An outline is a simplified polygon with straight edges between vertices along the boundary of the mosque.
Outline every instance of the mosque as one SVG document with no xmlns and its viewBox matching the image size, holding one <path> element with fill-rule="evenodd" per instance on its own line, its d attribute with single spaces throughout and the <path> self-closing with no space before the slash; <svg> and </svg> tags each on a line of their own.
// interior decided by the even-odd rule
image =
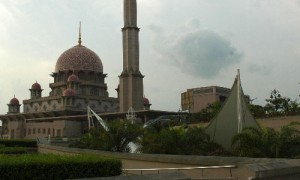
<svg viewBox="0 0 300 180">
<path fill-rule="evenodd" d="M 2 138 L 7 139 L 16 139 L 45 137 L 49 135 L 56 137 L 78 137 L 85 131 L 88 126 L 87 115 L 87 106 L 91 107 L 95 112 L 107 119 L 123 116 L 127 113 L 128 109 L 135 109 L 138 115 L 147 118 L 149 114 L 156 114 L 150 110 L 150 103 L 148 99 L 144 97 L 143 88 L 143 76 L 140 71 L 139 66 L 139 29 L 137 26 L 137 7 L 136 0 L 124 0 L 124 27 L 122 28 L 123 40 L 123 70 L 119 76 L 119 85 L 117 89 L 118 97 L 109 97 L 105 80 L 107 74 L 104 73 L 102 61 L 97 54 L 82 44 L 81 37 L 81 26 L 79 29 L 79 37 L 77 45 L 63 52 L 59 57 L 56 63 L 54 72 L 50 75 L 53 77 L 53 82 L 49 84 L 51 91 L 47 98 L 42 96 L 43 89 L 37 81 L 29 88 L 31 98 L 23 101 L 23 112 L 20 111 L 21 104 L 17 98 L 13 97 L 8 104 L 8 113 L 0 116 L 2 123 Z"/>
</svg>

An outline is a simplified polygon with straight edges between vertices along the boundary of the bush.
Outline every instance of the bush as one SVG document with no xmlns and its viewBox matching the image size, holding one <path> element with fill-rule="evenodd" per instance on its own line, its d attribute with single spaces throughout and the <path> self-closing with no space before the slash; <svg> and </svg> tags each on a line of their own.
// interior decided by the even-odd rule
<svg viewBox="0 0 300 180">
<path fill-rule="evenodd" d="M 159 132 L 154 131 L 150 129 L 146 130 L 143 136 L 139 140 L 139 151 L 143 153 L 162 154 L 170 154 L 191 155 L 201 155 L 205 156 L 212 155 L 226 155 L 227 153 L 221 146 L 215 143 L 210 140 L 209 135 L 205 134 L 204 129 L 195 127 L 193 128 L 188 128 L 183 127 L 179 128 L 175 128 L 171 129 L 167 128 L 162 130 Z"/>
<path fill-rule="evenodd" d="M 128 121 L 123 121 L 115 120 L 107 123 L 108 131 L 104 130 L 103 127 L 100 127 L 92 129 L 89 132 L 82 136 L 82 137 L 79 141 L 71 143 L 70 147 L 84 148 L 100 150 L 106 151 L 121 152 L 130 152 L 131 150 L 129 146 L 129 142 L 134 142 L 142 133 L 142 131 L 141 126 L 136 124 L 132 124 Z"/>
<path fill-rule="evenodd" d="M 5 140 L 1 139 L 0 141 L 0 145 L 1 144 L 7 147 L 37 147 L 37 142 L 34 140 L 23 140 L 25 139 L 19 140 Z"/>
<path fill-rule="evenodd" d="M 121 161 L 116 159 L 108 158 L 101 157 L 93 155 L 62 156 L 49 154 L 45 155 L 30 155 L 29 154 L 25 155 L 11 156 L 1 155 L 0 168 L 1 179 L 32 179 L 34 176 L 34 179 L 41 179 L 45 180 L 50 179 L 66 179 L 83 178 L 100 177 L 104 177 L 120 175 L 122 171 L 121 168 Z"/>
<path fill-rule="evenodd" d="M 26 147 L 1 147 L 0 150 L 0 154 L 26 154 L 28 152 Z"/>
</svg>

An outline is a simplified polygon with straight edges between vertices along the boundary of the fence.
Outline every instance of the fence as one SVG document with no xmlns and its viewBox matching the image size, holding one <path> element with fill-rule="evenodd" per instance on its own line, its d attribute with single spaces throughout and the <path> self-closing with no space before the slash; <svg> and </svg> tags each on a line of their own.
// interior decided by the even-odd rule
<svg viewBox="0 0 300 180">
<path fill-rule="evenodd" d="M 234 179 L 236 178 L 232 176 L 232 168 L 237 168 L 237 166 L 233 165 L 225 165 L 223 166 L 207 166 L 189 167 L 171 168 L 153 168 L 135 169 L 123 169 L 123 173 L 126 175 L 129 175 L 129 172 L 139 171 L 141 175 L 145 172 L 150 172 L 155 171 L 159 174 L 162 171 L 176 171 L 189 170 L 193 170 L 200 169 L 201 171 L 201 178 L 199 179 L 203 179 L 204 177 L 204 170 L 207 169 L 222 169 L 224 168 L 229 169 L 229 176 L 227 177 L 220 177 L 223 179 Z M 132 174 L 134 174 L 133 172 Z"/>
</svg>

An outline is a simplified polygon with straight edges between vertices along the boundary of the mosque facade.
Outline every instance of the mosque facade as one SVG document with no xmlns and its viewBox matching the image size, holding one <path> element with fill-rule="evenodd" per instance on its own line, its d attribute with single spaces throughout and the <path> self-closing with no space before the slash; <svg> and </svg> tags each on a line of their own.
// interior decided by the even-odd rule
<svg viewBox="0 0 300 180">
<path fill-rule="evenodd" d="M 79 37 L 77 45 L 63 52 L 59 57 L 56 63 L 54 72 L 51 75 L 54 81 L 49 84 L 51 91 L 49 96 L 43 97 L 42 94 L 43 89 L 39 83 L 35 82 L 30 89 L 30 98 L 23 101 L 23 112 L 20 111 L 21 104 L 16 97 L 12 98 L 8 105 L 8 113 L 4 115 L 0 115 L 2 122 L 2 138 L 6 139 L 33 138 L 50 136 L 57 137 L 75 137 L 80 135 L 85 131 L 88 126 L 86 118 L 87 110 L 87 106 L 91 107 L 97 114 L 106 113 L 120 113 L 125 112 L 129 109 L 140 110 L 149 110 L 151 105 L 148 99 L 143 97 L 143 76 L 139 69 L 139 41 L 138 37 L 139 29 L 137 26 L 137 7 L 136 0 L 124 0 L 124 28 L 122 28 L 123 38 L 123 70 L 120 76 L 120 83 L 117 89 L 118 93 L 118 97 L 109 97 L 105 80 L 107 76 L 103 70 L 103 65 L 99 56 L 94 52 L 82 44 L 81 37 L 81 26 L 79 29 Z"/>
</svg>

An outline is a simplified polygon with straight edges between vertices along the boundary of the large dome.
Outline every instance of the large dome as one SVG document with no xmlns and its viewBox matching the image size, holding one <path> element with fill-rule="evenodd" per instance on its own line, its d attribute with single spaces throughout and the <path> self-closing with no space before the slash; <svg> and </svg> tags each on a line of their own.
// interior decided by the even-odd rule
<svg viewBox="0 0 300 180">
<path fill-rule="evenodd" d="M 55 72 L 64 71 L 90 71 L 99 72 L 103 73 L 103 66 L 101 60 L 98 55 L 91 50 L 81 45 L 77 45 L 67 50 L 63 53 L 61 55 L 58 59 L 56 63 L 55 70 Z"/>
</svg>

